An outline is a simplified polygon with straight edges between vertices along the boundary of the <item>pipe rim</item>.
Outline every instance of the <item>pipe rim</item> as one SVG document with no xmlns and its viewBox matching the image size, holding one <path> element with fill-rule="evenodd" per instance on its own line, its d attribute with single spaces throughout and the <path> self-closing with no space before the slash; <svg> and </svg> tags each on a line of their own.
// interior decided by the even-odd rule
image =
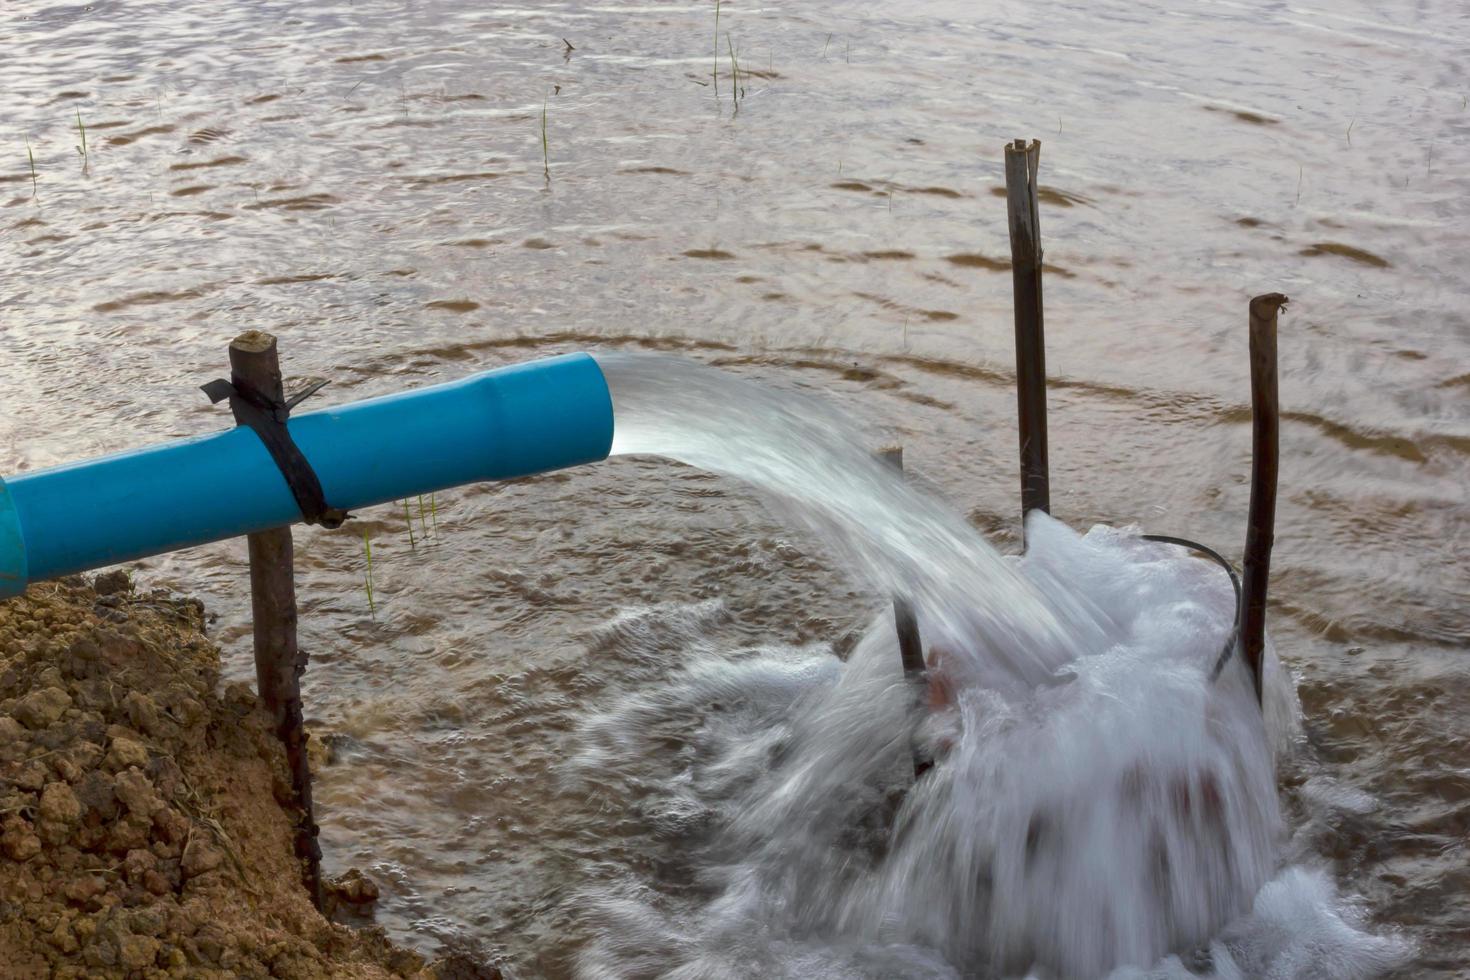
<svg viewBox="0 0 1470 980">
<path fill-rule="evenodd" d="M 25 542 L 19 518 L 13 499 L 3 478 L 0 478 L 0 599 L 13 597 L 24 592 L 28 581 L 28 566 Z"/>
</svg>

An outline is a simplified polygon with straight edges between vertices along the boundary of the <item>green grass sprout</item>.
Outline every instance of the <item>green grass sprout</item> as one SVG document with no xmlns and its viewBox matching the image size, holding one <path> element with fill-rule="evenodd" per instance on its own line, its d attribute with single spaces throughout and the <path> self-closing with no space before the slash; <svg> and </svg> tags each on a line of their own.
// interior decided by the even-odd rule
<svg viewBox="0 0 1470 980">
<path fill-rule="evenodd" d="M 547 131 L 547 102 L 544 98 L 543 103 L 543 110 L 541 116 L 541 137 L 543 148 L 543 168 L 544 178 L 549 182 L 549 145 Z"/>
<path fill-rule="evenodd" d="M 373 591 L 372 560 L 371 546 L 368 532 L 365 528 L 363 532 L 363 543 L 365 559 L 364 584 L 371 617 L 375 620 L 375 605 Z"/>
<path fill-rule="evenodd" d="M 37 194 L 37 174 L 33 151 L 27 135 L 25 139 L 30 166 L 30 170 L 33 187 L 33 199 Z"/>
<path fill-rule="evenodd" d="M 726 36 L 730 59 L 732 80 L 731 81 L 732 100 L 735 101 L 737 109 L 739 100 L 743 97 L 743 89 L 739 84 L 739 69 L 733 42 L 728 32 Z"/>
<path fill-rule="evenodd" d="M 84 165 L 84 174 L 87 170 L 89 165 L 89 158 L 85 128 L 78 108 L 76 112 L 76 120 L 81 142 L 77 149 L 83 159 Z"/>
</svg>

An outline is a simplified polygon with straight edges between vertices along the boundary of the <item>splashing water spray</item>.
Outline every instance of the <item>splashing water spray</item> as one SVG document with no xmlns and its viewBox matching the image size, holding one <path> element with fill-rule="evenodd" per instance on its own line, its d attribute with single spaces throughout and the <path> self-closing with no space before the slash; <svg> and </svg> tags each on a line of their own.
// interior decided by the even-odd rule
<svg viewBox="0 0 1470 980">
<path fill-rule="evenodd" d="M 659 819 L 709 828 L 681 839 L 702 899 L 684 907 L 637 881 L 590 890 L 583 898 L 594 935 L 576 964 L 582 977 L 837 977 L 1370 976 L 1402 958 L 1402 947 L 1355 931 L 1337 913 L 1326 880 L 1296 868 L 1277 875 L 1284 830 L 1276 793 L 1276 758 L 1297 725 L 1295 693 L 1263 630 L 1277 474 L 1276 321 L 1287 297 L 1269 293 L 1250 302 L 1254 451 L 1244 582 L 1217 552 L 1191 541 L 1099 526 L 1082 536 L 1049 516 L 1035 144 L 1006 147 L 1015 281 L 1025 555 L 1002 558 L 962 516 L 914 488 L 865 449 L 862 433 L 823 406 L 670 357 L 599 355 L 618 417 L 612 454 L 655 454 L 755 484 L 780 514 L 804 525 L 897 610 L 877 617 L 844 662 L 830 652 L 775 650 L 733 664 L 690 647 L 691 666 L 662 689 L 631 693 L 587 724 L 568 778 L 598 784 L 659 750 L 648 733 L 681 714 L 703 719 L 682 733 L 696 749 L 665 776 Z M 922 637 L 924 670 L 904 669 L 908 614 Z M 1313 951 L 1331 947 L 1348 967 L 1319 974 Z"/>
<path fill-rule="evenodd" d="M 711 923 L 730 934 L 691 939 L 694 956 L 654 976 L 785 976 L 786 957 L 749 969 L 761 936 L 773 929 L 800 936 L 881 938 L 889 966 L 872 974 L 832 962 L 834 976 L 949 976 L 917 966 L 923 950 L 937 951 L 941 963 L 979 965 L 1005 976 L 1038 965 L 1063 976 L 1099 976 L 1118 964 L 1150 964 L 1171 950 L 1197 946 L 1242 912 L 1273 870 L 1279 823 L 1272 752 L 1243 656 L 1221 661 L 1222 644 L 1235 648 L 1236 600 L 1228 576 L 1177 547 L 1102 527 L 1082 537 L 1035 509 L 1027 518 L 1027 552 L 1019 562 L 1001 557 L 959 514 L 914 490 L 865 449 L 860 432 L 805 400 L 670 358 L 601 355 L 618 422 L 612 453 L 654 453 L 751 482 L 770 493 L 778 509 L 807 526 L 879 594 L 893 594 L 913 610 L 928 654 L 923 677 L 905 679 L 891 612 L 875 621 L 845 662 L 786 689 L 779 724 L 710 747 L 709 771 L 739 772 L 740 793 L 711 782 L 694 795 L 716 800 L 718 832 L 697 860 L 725 889 Z M 588 728 L 584 770 L 595 770 L 638 729 L 660 694 L 641 693 Z M 582 963 L 587 976 L 633 976 L 620 952 L 597 944 Z M 629 923 L 609 921 L 596 930 L 604 937 L 627 936 Z M 700 700 L 701 679 L 690 678 L 687 709 Z M 667 936 L 639 944 L 669 948 Z"/>
</svg>

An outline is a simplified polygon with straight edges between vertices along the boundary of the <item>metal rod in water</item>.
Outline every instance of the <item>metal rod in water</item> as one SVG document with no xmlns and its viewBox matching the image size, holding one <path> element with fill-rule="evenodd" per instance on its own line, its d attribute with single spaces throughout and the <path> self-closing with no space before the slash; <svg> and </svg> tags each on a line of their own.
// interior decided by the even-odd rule
<svg viewBox="0 0 1470 980">
<path fill-rule="evenodd" d="M 1042 286 L 1043 258 L 1039 229 L 1038 184 L 1040 141 L 1017 140 L 1005 147 L 1005 168 L 1013 279 L 1021 488 L 1023 527 L 1025 515 L 1035 509 L 1050 513 Z"/>
<path fill-rule="evenodd" d="M 1249 307 L 1249 342 L 1252 400 L 1252 475 L 1242 585 L 1244 604 L 1241 628 L 1242 653 L 1251 673 L 1258 702 L 1262 700 L 1265 615 L 1274 527 L 1279 463 L 1279 414 L 1277 348 L 1277 316 L 1289 299 L 1281 293 L 1270 293 L 1252 298 Z"/>
<path fill-rule="evenodd" d="M 297 636 L 297 610 L 294 583 L 294 547 L 289 525 L 248 534 L 254 649 L 258 691 L 273 720 L 273 728 L 284 747 L 296 802 L 301 811 L 295 834 L 296 857 L 303 862 L 303 881 L 317 909 L 321 909 L 321 850 L 317 838 L 300 687 L 306 661 L 299 648 Z M 285 401 L 276 338 L 268 333 L 249 331 L 237 337 L 230 345 L 231 381 L 238 391 L 260 404 L 283 405 Z"/>
</svg>

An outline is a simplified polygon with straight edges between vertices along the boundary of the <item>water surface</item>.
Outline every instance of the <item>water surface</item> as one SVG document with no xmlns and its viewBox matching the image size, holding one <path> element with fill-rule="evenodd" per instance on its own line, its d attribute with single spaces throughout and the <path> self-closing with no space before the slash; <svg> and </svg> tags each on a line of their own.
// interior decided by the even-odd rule
<svg viewBox="0 0 1470 980">
<path fill-rule="evenodd" d="M 324 399 L 360 398 L 565 349 L 675 351 L 784 390 L 815 390 L 864 421 L 878 442 L 902 441 L 911 472 L 1007 549 L 1019 547 L 1001 144 L 1018 136 L 1041 138 L 1054 512 L 1076 528 L 1133 522 L 1237 550 L 1247 501 L 1246 298 L 1275 289 L 1294 298 L 1282 324 L 1283 464 L 1271 628 L 1299 683 L 1310 753 L 1282 797 L 1303 848 L 1364 903 L 1369 923 L 1419 942 L 1415 976 L 1454 975 L 1470 966 L 1465 840 L 1470 813 L 1467 538 L 1470 188 L 1470 10 L 1455 2 L 1133 3 L 722 4 L 717 43 L 712 4 L 97 3 L 83 6 L 19 0 L 0 25 L 7 96 L 0 105 L 0 469 L 9 473 L 223 425 L 196 386 L 224 372 L 227 339 L 247 327 L 277 333 L 290 373 L 333 379 Z M 431 515 L 380 507 L 343 531 L 297 533 L 310 714 L 337 750 L 318 782 L 329 865 L 363 865 L 385 884 L 380 922 L 415 945 L 480 944 L 536 976 L 564 975 L 586 938 L 571 893 L 655 862 L 642 822 L 564 790 L 547 774 L 573 752 L 586 713 L 675 670 L 686 641 L 656 642 L 662 659 L 616 656 L 627 616 L 724 651 L 848 642 L 887 600 L 738 482 L 640 456 L 552 476 L 437 495 Z M 203 595 L 236 677 L 250 677 L 243 541 L 145 562 L 144 579 Z M 376 616 L 362 592 L 362 529 L 373 535 Z M 734 44 L 745 98 L 734 111 L 728 49 Z"/>
</svg>

